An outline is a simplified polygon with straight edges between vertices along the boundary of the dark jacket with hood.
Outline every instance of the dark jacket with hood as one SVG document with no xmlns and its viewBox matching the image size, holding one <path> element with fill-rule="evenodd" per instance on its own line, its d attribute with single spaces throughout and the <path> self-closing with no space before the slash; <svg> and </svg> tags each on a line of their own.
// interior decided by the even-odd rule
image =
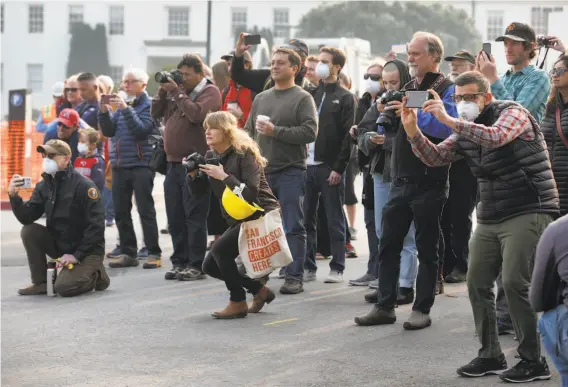
<svg viewBox="0 0 568 387">
<path fill-rule="evenodd" d="M 275 84 L 271 77 L 271 71 L 268 69 L 253 69 L 249 70 L 244 67 L 244 56 L 239 57 L 235 56 L 233 59 L 231 66 L 231 78 L 240 85 L 251 90 L 257 94 L 274 87 Z M 295 84 L 301 87 L 312 94 L 316 88 L 316 86 L 310 83 L 308 79 L 305 76 L 305 70 L 298 72 L 295 77 Z"/>
<path fill-rule="evenodd" d="M 383 182 L 391 182 L 391 157 L 393 149 L 393 143 L 396 137 L 401 137 L 405 132 L 401 128 L 395 132 L 385 132 L 383 128 L 378 125 L 376 121 L 380 118 L 380 113 L 377 109 L 377 102 L 375 101 L 367 111 L 358 126 L 358 144 L 360 151 L 367 155 L 370 159 L 369 169 L 371 173 L 383 174 Z M 386 63 L 385 68 L 389 63 L 393 63 L 397 66 L 400 76 L 401 86 L 407 84 L 411 79 L 407 64 L 400 60 L 396 59 Z M 385 135 L 385 143 L 382 145 L 378 145 L 371 142 L 370 138 L 377 132 Z M 400 119 L 397 119 L 400 125 Z"/>
</svg>

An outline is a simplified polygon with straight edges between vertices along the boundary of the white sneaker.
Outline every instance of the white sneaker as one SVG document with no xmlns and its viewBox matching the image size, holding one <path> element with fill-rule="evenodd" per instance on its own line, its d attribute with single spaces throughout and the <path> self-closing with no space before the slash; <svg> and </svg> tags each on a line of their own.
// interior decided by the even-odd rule
<svg viewBox="0 0 568 387">
<path fill-rule="evenodd" d="M 331 270 L 329 275 L 328 276 L 325 280 L 324 283 L 339 283 L 343 282 L 343 274 L 333 270 Z"/>
</svg>

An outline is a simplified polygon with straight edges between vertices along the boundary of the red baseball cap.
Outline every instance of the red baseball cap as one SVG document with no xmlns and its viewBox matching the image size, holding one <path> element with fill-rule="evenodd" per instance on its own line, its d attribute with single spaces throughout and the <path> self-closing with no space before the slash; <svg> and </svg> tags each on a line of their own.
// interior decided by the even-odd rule
<svg viewBox="0 0 568 387">
<path fill-rule="evenodd" d="M 68 127 L 77 127 L 79 126 L 80 118 L 78 112 L 73 109 L 67 108 L 62 111 L 59 116 L 58 119 L 59 122 Z"/>
</svg>

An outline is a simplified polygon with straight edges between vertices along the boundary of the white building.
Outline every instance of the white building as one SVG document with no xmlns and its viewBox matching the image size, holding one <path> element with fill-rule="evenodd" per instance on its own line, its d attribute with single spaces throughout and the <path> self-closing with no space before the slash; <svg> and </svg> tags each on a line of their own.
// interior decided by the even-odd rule
<svg viewBox="0 0 568 387">
<path fill-rule="evenodd" d="M 102 1 L 98 2 L 32 1 L 17 0 L 1 2 L 1 117 L 6 114 L 8 89 L 27 88 L 33 91 L 34 107 L 38 108 L 51 100 L 50 91 L 53 84 L 65 77 L 70 39 L 69 29 L 72 22 L 84 22 L 93 26 L 100 23 L 106 25 L 108 40 L 108 51 L 112 78 L 118 81 L 126 68 L 131 66 L 144 68 L 151 72 L 177 62 L 183 52 L 199 52 L 204 58 L 206 53 L 207 19 L 207 2 L 166 0 L 153 2 L 145 1 Z M 282 42 L 294 34 L 294 28 L 299 22 L 302 15 L 323 1 L 222 1 L 212 1 L 212 26 L 211 63 L 234 47 L 234 30 L 241 30 L 243 26 L 269 27 Z M 455 0 L 451 1 L 425 1 L 425 3 L 440 3 L 464 9 L 475 18 L 475 23 L 484 41 L 490 41 L 502 33 L 512 21 L 530 23 L 538 34 L 556 35 L 568 43 L 568 29 L 565 25 L 568 18 L 568 0 L 506 0 Z M 495 42 L 493 50 L 500 64 L 500 71 L 504 71 L 503 51 Z M 557 58 L 557 53 L 550 53 L 549 58 Z"/>
<path fill-rule="evenodd" d="M 206 58 L 207 22 L 207 1 L 116 1 L 84 2 L 43 1 L 19 1 L 1 1 L 1 35 L 2 117 L 6 115 L 8 90 L 28 87 L 33 93 L 33 104 L 36 109 L 51 101 L 51 86 L 57 81 L 63 80 L 66 75 L 70 35 L 70 27 L 73 22 L 85 22 L 93 27 L 100 23 L 106 25 L 108 40 L 108 52 L 112 78 L 117 82 L 128 67 L 141 67 L 150 72 L 158 70 L 167 65 L 177 64 L 184 52 L 197 52 Z M 283 41 L 291 36 L 293 27 L 299 23 L 301 16 L 322 2 L 316 1 L 212 1 L 211 48 L 211 64 L 234 47 L 234 29 L 241 31 L 245 26 L 271 29 L 277 39 Z"/>
</svg>

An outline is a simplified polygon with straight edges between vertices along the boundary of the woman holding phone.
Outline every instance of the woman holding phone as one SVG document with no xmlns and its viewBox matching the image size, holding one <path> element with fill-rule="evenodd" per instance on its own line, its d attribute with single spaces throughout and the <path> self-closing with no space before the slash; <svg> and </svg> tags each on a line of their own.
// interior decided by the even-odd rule
<svg viewBox="0 0 568 387">
<path fill-rule="evenodd" d="M 234 260 L 239 256 L 239 235 L 241 223 L 259 218 L 269 211 L 280 209 L 279 204 L 269 187 L 264 174 L 265 158 L 261 156 L 259 147 L 245 131 L 239 129 L 236 118 L 230 113 L 221 111 L 208 114 L 204 122 L 206 140 L 211 149 L 205 156 L 206 163 L 199 166 L 199 170 L 189 171 L 188 182 L 191 194 L 196 196 L 209 195 L 209 188 L 222 203 L 221 212 L 230 226 L 213 245 L 204 260 L 203 271 L 213 277 L 224 281 L 230 293 L 230 301 L 226 308 L 211 315 L 215 318 L 224 319 L 244 318 L 249 313 L 258 313 L 266 303 L 270 303 L 275 297 L 274 293 L 260 282 L 241 275 Z M 242 200 L 248 202 L 244 205 L 255 204 L 263 209 L 243 219 L 236 219 L 230 216 L 228 212 L 232 212 L 223 199 L 226 188 L 231 191 L 238 187 L 242 188 Z M 251 306 L 247 306 L 245 289 L 251 292 L 254 296 Z"/>
</svg>

